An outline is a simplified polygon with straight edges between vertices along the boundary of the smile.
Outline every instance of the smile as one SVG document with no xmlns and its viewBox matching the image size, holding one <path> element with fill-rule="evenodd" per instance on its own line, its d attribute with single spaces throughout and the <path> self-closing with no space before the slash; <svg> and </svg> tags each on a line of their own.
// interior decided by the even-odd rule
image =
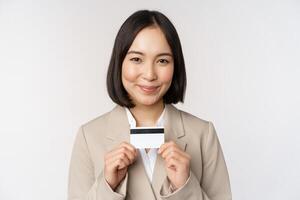
<svg viewBox="0 0 300 200">
<path fill-rule="evenodd" d="M 158 90 L 159 86 L 144 86 L 138 85 L 141 90 L 145 93 L 147 94 L 151 94 L 156 92 Z"/>
</svg>

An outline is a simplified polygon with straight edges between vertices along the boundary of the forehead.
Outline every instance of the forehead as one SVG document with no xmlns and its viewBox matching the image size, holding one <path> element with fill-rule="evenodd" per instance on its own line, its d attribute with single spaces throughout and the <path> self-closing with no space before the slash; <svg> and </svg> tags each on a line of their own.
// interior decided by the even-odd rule
<svg viewBox="0 0 300 200">
<path fill-rule="evenodd" d="M 154 55 L 162 53 L 172 53 L 171 49 L 166 39 L 164 34 L 160 28 L 156 26 L 151 26 L 143 29 L 138 33 L 129 49 L 130 52 L 130 50 L 139 51 L 145 54 Z"/>
</svg>

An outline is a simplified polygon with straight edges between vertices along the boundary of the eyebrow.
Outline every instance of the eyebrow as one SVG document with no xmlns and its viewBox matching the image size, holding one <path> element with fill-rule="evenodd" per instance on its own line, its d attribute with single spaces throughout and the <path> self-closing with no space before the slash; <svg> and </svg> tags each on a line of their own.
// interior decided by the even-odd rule
<svg viewBox="0 0 300 200">
<path fill-rule="evenodd" d="M 135 54 L 144 55 L 144 53 L 137 51 L 131 50 L 133 51 L 130 51 L 126 54 Z M 172 54 L 165 52 L 167 53 L 161 53 L 157 55 L 156 56 L 156 57 L 163 56 L 168 56 L 173 57 Z"/>
</svg>

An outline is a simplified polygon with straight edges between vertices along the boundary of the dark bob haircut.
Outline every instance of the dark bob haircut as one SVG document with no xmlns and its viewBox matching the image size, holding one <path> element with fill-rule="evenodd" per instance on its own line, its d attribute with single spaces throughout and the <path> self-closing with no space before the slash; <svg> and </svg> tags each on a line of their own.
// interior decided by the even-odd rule
<svg viewBox="0 0 300 200">
<path fill-rule="evenodd" d="M 122 63 L 127 53 L 137 34 L 143 29 L 150 26 L 158 26 L 164 34 L 173 54 L 174 66 L 174 71 L 171 86 L 163 97 L 164 103 L 168 104 L 182 102 L 184 101 L 186 82 L 186 75 L 184 59 L 181 45 L 179 37 L 175 28 L 169 19 L 163 14 L 157 11 L 141 10 L 134 13 L 126 19 L 126 20 L 122 25 L 116 36 L 107 74 L 107 88 L 110 98 L 116 103 L 121 106 L 131 107 L 135 106 L 126 91 L 122 83 Z"/>
</svg>

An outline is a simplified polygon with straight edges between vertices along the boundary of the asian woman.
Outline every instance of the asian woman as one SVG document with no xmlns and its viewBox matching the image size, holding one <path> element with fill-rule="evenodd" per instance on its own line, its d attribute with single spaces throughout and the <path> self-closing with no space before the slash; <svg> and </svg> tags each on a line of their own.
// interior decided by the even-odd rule
<svg viewBox="0 0 300 200">
<path fill-rule="evenodd" d="M 69 175 L 68 200 L 158 200 L 162 199 L 177 200 L 231 200 L 231 193 L 228 173 L 221 147 L 213 124 L 176 108 L 173 104 L 184 101 L 186 82 L 185 64 L 179 37 L 174 26 L 166 16 L 159 11 L 140 10 L 128 17 L 121 27 L 116 37 L 107 74 L 107 88 L 109 96 L 116 105 L 112 110 L 82 125 L 78 131 L 72 153 Z M 138 149 L 130 143 L 130 127 L 164 126 L 164 143 L 158 148 L 146 148 Z"/>
</svg>

